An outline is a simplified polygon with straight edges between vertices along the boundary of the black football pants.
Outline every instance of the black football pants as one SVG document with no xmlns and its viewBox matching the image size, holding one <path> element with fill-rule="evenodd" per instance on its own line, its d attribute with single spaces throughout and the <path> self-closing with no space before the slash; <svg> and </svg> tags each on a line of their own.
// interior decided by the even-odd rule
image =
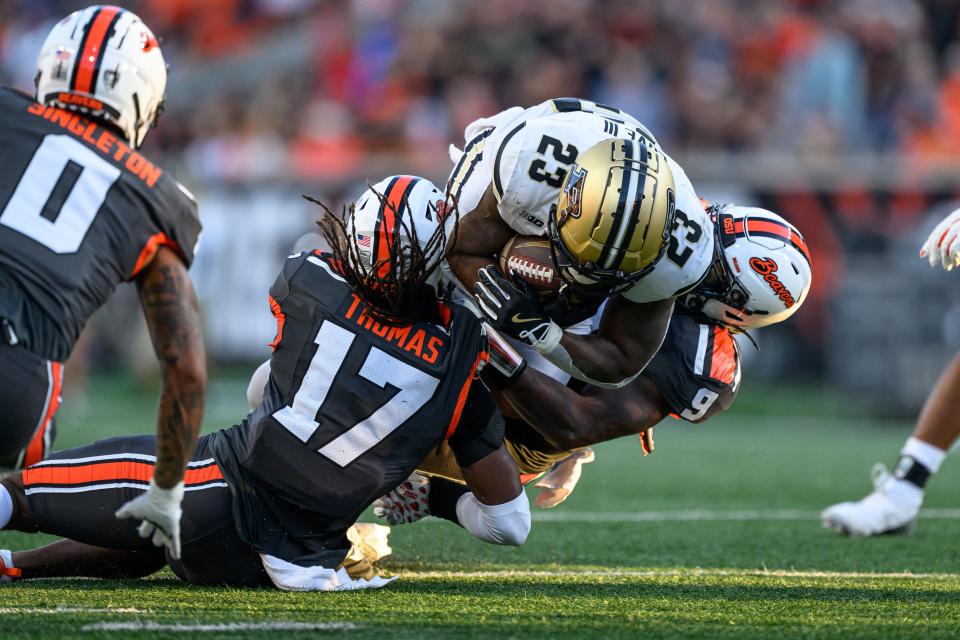
<svg viewBox="0 0 960 640">
<path fill-rule="evenodd" d="M 47 460 L 23 470 L 20 479 L 32 513 L 33 525 L 40 531 L 105 548 L 157 553 L 161 558 L 166 551 L 154 547 L 149 539 L 140 538 L 137 529 L 139 523 L 131 519 L 117 520 L 113 514 L 125 503 L 135 498 L 148 488 L 155 466 L 156 440 L 154 436 L 113 437 L 84 447 L 55 453 Z M 271 585 L 257 553 L 238 537 L 233 517 L 231 492 L 215 460 L 208 454 L 206 438 L 201 438 L 185 473 L 185 493 L 181 523 L 181 559 L 175 560 L 166 555 L 169 566 L 181 579 L 197 584 L 222 584 L 241 586 Z"/>
<path fill-rule="evenodd" d="M 24 468 L 44 459 L 49 452 L 55 435 L 54 416 L 59 406 L 62 381 L 62 364 L 44 359 L 19 346 L 9 346 L 0 336 L 0 472 Z"/>
</svg>

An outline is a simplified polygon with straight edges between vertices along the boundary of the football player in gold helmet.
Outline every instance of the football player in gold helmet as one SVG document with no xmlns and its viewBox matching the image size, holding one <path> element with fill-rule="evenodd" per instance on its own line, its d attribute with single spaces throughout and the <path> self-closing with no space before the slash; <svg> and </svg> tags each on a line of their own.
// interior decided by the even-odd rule
<svg viewBox="0 0 960 640">
<path fill-rule="evenodd" d="M 675 298 L 693 288 L 703 278 L 712 260 L 713 244 L 710 221 L 683 170 L 661 151 L 655 139 L 638 121 L 616 109 L 582 100 L 556 99 L 525 110 L 517 107 L 471 125 L 465 134 L 468 140 L 447 186 L 462 212 L 459 231 L 448 244 L 448 261 L 452 273 L 466 291 L 474 293 L 482 314 L 498 329 L 521 342 L 523 355 L 537 368 L 552 370 L 558 378 L 568 375 L 601 387 L 620 387 L 634 379 L 659 348 L 669 323 Z M 549 236 L 556 267 L 566 283 L 558 298 L 545 307 L 529 286 L 500 271 L 493 261 L 496 253 L 515 234 Z M 609 298 L 597 335 L 586 335 L 579 323 L 591 317 L 605 300 Z"/>
</svg>

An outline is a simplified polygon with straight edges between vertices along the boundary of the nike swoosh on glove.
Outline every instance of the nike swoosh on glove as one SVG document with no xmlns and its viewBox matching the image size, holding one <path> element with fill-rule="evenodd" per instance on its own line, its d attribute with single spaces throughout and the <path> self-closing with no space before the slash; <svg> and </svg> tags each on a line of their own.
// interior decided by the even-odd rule
<svg viewBox="0 0 960 640">
<path fill-rule="evenodd" d="M 927 257 L 931 267 L 936 267 L 939 263 L 945 270 L 950 271 L 955 267 L 960 265 L 960 209 L 957 209 L 944 218 L 934 229 L 920 249 L 920 257 Z"/>
<path fill-rule="evenodd" d="M 152 479 L 148 490 L 136 498 L 128 502 L 115 512 L 115 517 L 119 519 L 134 518 L 142 521 L 138 529 L 141 538 L 151 538 L 153 544 L 158 547 L 165 546 L 172 558 L 179 559 L 181 551 L 180 534 L 181 505 L 184 493 L 184 485 L 183 480 L 170 489 L 159 488 Z"/>
<path fill-rule="evenodd" d="M 526 342 L 533 347 L 550 336 L 552 327 L 556 327 L 555 331 L 560 331 L 560 327 L 547 316 L 536 292 L 530 284 L 513 274 L 513 278 L 506 278 L 494 264 L 478 270 L 478 282 L 474 286 L 475 297 L 482 312 L 493 326 L 507 335 Z"/>
</svg>

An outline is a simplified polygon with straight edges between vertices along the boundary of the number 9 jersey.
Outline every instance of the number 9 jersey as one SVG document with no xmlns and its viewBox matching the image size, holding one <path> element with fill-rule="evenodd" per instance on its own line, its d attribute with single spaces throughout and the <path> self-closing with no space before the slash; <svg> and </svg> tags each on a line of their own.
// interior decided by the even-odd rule
<svg viewBox="0 0 960 640">
<path fill-rule="evenodd" d="M 201 229 L 194 198 L 174 179 L 126 143 L 121 134 L 72 112 L 42 105 L 13 90 L 2 87 L 0 91 L 0 258 L 0 317 L 10 323 L 19 344 L 38 356 L 55 361 L 65 360 L 91 314 L 105 302 L 120 283 L 134 279 L 161 246 L 171 247 L 190 266 Z"/>
<path fill-rule="evenodd" d="M 617 109 L 585 100 L 563 98 L 548 101 L 525 110 L 515 107 L 489 118 L 479 120 L 468 126 L 465 134 L 467 143 L 455 166 L 448 183 L 448 189 L 464 215 L 474 210 L 485 192 L 491 185 L 502 220 L 520 235 L 546 235 L 548 218 L 558 200 L 561 184 L 580 154 L 603 140 L 614 138 L 643 142 L 650 147 L 660 148 L 653 135 L 637 120 Z M 674 177 L 676 191 L 676 214 L 667 250 L 651 272 L 621 294 L 628 300 L 639 303 L 661 300 L 684 293 L 699 282 L 711 263 L 713 248 L 712 226 L 689 179 L 678 164 L 664 155 Z"/>
</svg>

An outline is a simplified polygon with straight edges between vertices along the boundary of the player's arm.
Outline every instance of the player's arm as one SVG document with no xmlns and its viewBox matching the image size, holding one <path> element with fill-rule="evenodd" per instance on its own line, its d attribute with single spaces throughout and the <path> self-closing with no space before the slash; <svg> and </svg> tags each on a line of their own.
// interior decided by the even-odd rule
<svg viewBox="0 0 960 640">
<path fill-rule="evenodd" d="M 485 192 L 477 206 L 470 212 L 460 216 L 456 230 L 449 233 L 448 238 L 447 261 L 454 274 L 468 291 L 472 290 L 478 278 L 478 273 L 481 268 L 494 264 L 493 257 L 516 232 L 504 222 L 499 212 L 496 197 L 491 185 Z"/>
<path fill-rule="evenodd" d="M 449 442 L 467 486 L 439 478 L 427 478 L 416 473 L 375 503 L 374 513 L 392 525 L 414 522 L 427 515 L 443 518 L 458 524 L 483 541 L 495 544 L 520 545 L 524 543 L 531 528 L 529 504 L 520 482 L 518 466 L 503 445 L 504 425 L 501 415 L 495 413 L 495 405 L 490 395 L 482 385 L 474 383 L 462 412 L 461 422 Z"/>
<path fill-rule="evenodd" d="M 645 376 L 640 376 L 628 385 L 617 389 L 601 389 L 588 387 L 583 393 L 578 393 L 528 366 L 513 385 L 499 392 L 527 423 L 560 449 L 572 450 L 629 435 L 638 434 L 653 427 L 671 412 L 669 406 L 653 382 Z"/>
<path fill-rule="evenodd" d="M 202 422 L 207 372 L 198 301 L 185 265 L 173 250 L 162 246 L 154 258 L 137 276 L 138 292 L 155 351 L 161 364 L 163 381 L 157 425 L 157 459 L 150 491 L 120 508 L 117 517 L 132 517 L 143 520 L 140 531 L 143 537 L 153 536 L 154 545 L 165 544 L 175 557 L 179 557 L 179 522 L 185 466 L 193 452 Z"/>
<path fill-rule="evenodd" d="M 658 350 L 669 325 L 673 307 L 673 298 L 646 303 L 635 303 L 618 296 L 611 299 L 606 308 L 597 335 L 586 336 L 565 332 L 547 313 L 533 288 L 521 279 L 504 276 L 495 266 L 481 269 L 478 284 L 474 289 L 479 307 L 492 324 L 505 333 L 528 343 L 554 364 L 578 380 L 604 388 L 616 388 L 627 384 L 636 377 Z"/>
<path fill-rule="evenodd" d="M 186 267 L 173 250 L 161 248 L 151 263 L 144 270 L 137 281 L 139 296 L 154 348 L 162 368 L 163 384 L 157 426 L 157 461 L 154 475 L 157 485 L 163 488 L 170 488 L 182 480 L 186 464 L 192 454 L 200 431 L 204 407 L 204 395 L 207 378 L 205 354 L 198 300 Z"/>
<path fill-rule="evenodd" d="M 564 332 L 557 346 L 550 348 L 548 344 L 538 349 L 550 360 L 579 380 L 604 388 L 614 388 L 623 386 L 633 381 L 659 349 L 668 328 L 673 308 L 673 299 L 644 303 L 634 303 L 619 297 L 611 298 L 604 311 L 598 333 L 593 335 L 580 335 Z"/>
</svg>

